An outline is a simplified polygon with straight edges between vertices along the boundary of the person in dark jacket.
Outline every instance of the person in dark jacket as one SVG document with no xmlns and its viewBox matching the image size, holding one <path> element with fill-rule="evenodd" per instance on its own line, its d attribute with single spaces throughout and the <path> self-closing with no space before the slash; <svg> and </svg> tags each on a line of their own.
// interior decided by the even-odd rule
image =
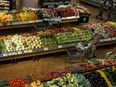
<svg viewBox="0 0 116 87">
<path fill-rule="evenodd" d="M 100 8 L 99 13 L 96 17 L 98 19 L 103 20 L 103 18 L 102 17 L 105 10 L 106 9 L 108 13 L 108 17 L 107 15 L 109 21 L 110 17 L 111 19 L 111 15 L 113 12 L 113 0 L 103 0 L 103 1 Z"/>
</svg>

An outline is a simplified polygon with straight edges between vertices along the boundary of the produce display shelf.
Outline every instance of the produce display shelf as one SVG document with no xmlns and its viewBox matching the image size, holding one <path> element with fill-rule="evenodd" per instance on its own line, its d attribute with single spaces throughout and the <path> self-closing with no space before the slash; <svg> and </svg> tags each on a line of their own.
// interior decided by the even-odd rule
<svg viewBox="0 0 116 87">
<path fill-rule="evenodd" d="M 43 21 L 42 19 L 39 20 L 28 21 L 16 22 L 2 23 L 0 23 L 0 30 L 4 29 L 8 29 L 22 27 L 27 27 L 25 26 L 29 27 L 27 26 L 33 26 L 37 25 L 44 22 Z M 73 16 L 71 17 L 65 17 L 61 18 L 62 23 L 73 22 L 78 20 L 79 16 Z M 58 18 L 53 18 L 49 19 L 45 19 L 43 20 L 50 21 L 54 24 L 57 24 L 58 22 Z"/>
<path fill-rule="evenodd" d="M 27 50 L 15 52 L 1 53 L 0 56 L 0 61 L 14 59 L 20 59 L 21 58 L 34 56 L 48 54 L 53 53 L 66 51 L 67 49 L 76 46 L 74 45 L 78 43 L 69 43 L 71 44 L 66 44 L 55 46 L 48 47 L 35 49 L 31 50 Z M 97 46 L 107 45 L 111 44 L 115 44 L 116 42 L 116 37 L 112 37 L 114 38 L 102 39 L 101 38 L 99 45 Z"/>
<path fill-rule="evenodd" d="M 97 69 L 97 67 L 92 69 L 83 71 L 77 72 L 80 73 L 87 73 L 98 70 L 102 69 L 106 69 L 116 65 L 116 64 L 111 64 L 109 65 L 105 66 L 107 65 L 105 65 L 101 67 L 100 68 L 98 64 L 97 66 L 99 67 Z"/>
</svg>

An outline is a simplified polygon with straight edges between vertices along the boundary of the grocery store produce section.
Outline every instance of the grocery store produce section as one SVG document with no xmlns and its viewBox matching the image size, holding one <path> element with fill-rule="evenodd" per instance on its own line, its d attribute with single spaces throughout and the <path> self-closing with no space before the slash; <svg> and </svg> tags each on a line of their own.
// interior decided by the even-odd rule
<svg viewBox="0 0 116 87">
<path fill-rule="evenodd" d="M 18 34 L 16 33 L 12 35 L 6 35 L 0 36 L 0 61 L 9 60 L 15 60 L 19 58 L 42 55 L 43 54 L 55 53 L 65 51 L 69 48 L 71 48 L 75 46 L 78 42 L 83 42 L 92 39 L 93 35 L 93 34 L 91 29 L 95 29 L 99 30 L 103 37 L 100 39 L 99 46 L 103 45 L 114 44 L 116 43 L 116 22 L 114 22 L 108 21 L 110 22 L 103 23 L 99 23 L 82 25 L 77 27 L 66 27 L 50 29 L 47 29 L 43 31 L 40 31 L 28 33 L 22 33 Z M 25 77 L 19 78 L 14 78 L 6 80 L 0 81 L 0 87 L 115 87 L 116 83 L 116 67 L 115 69 L 116 62 L 116 58 L 114 55 L 111 59 L 108 55 L 107 58 L 101 59 L 91 59 L 86 62 L 87 63 L 81 63 L 73 66 L 64 67 L 60 69 L 56 69 L 52 71 L 41 73 L 32 74 Z M 26 10 L 21 12 L 13 11 L 1 12 L 0 15 L 0 30 L 5 29 L 9 29 L 13 28 L 24 27 L 35 26 L 41 23 L 43 23 L 43 20 L 46 20 L 54 24 L 55 23 L 56 25 L 59 21 L 59 15 L 60 17 L 60 21 L 62 22 L 66 22 L 77 21 L 81 14 L 82 15 L 86 15 L 90 16 L 90 12 L 82 6 L 77 6 L 73 7 L 63 7 L 51 9 L 40 8 L 34 9 L 36 8 L 30 8 Z"/>
</svg>

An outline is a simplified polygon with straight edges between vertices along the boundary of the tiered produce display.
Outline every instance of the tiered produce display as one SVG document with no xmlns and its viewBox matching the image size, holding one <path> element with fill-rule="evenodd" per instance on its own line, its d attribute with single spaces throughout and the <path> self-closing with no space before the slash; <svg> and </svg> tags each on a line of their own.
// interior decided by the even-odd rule
<svg viewBox="0 0 116 87">
<path fill-rule="evenodd" d="M 69 32 L 59 33 L 55 34 L 55 36 L 58 42 L 58 44 L 63 44 L 70 43 L 74 43 L 82 41 L 90 40 L 92 36 L 90 31 L 88 30 L 77 30 L 79 31 Z"/>
<path fill-rule="evenodd" d="M 90 40 L 92 37 L 92 35 L 91 28 L 96 29 L 102 34 L 104 38 L 115 37 L 116 29 L 115 25 L 116 23 L 114 22 L 108 22 L 104 24 L 99 23 L 97 24 L 90 24 L 78 27 L 79 28 L 74 27 L 70 28 L 63 28 L 49 29 L 47 30 L 34 33 L 26 33 L 11 35 L 4 36 L 0 36 L 0 50 L 2 53 L 9 52 L 14 52 L 27 50 L 31 50 L 40 48 L 51 47 L 61 45 L 75 43 L 79 42 L 86 41 Z M 112 29 L 111 27 L 113 27 L 113 31 Z"/>
<path fill-rule="evenodd" d="M 8 12 L 1 12 L 0 15 L 0 23 L 16 22 L 27 21 L 36 20 L 48 18 L 46 19 L 51 18 L 53 18 L 58 16 L 58 13 L 56 12 L 59 12 L 59 10 L 62 15 L 62 17 L 78 16 L 79 16 L 78 11 L 76 8 L 72 7 L 70 8 L 66 8 L 65 13 L 64 15 L 64 10 L 61 9 L 63 8 L 54 8 L 53 10 L 51 9 L 46 9 L 42 8 L 32 9 L 31 10 L 29 9 L 26 11 L 18 12 L 14 11 Z"/>
<path fill-rule="evenodd" d="M 79 11 L 75 8 L 57 8 L 53 10 L 54 13 L 56 17 L 59 16 L 64 17 L 77 16 L 79 15 Z"/>
<path fill-rule="evenodd" d="M 84 63 L 72 66 L 61 68 L 63 69 L 59 69 L 42 74 L 36 74 L 28 75 L 27 77 L 23 78 L 16 78 L 8 80 L 1 81 L 0 84 L 1 87 L 115 87 L 116 83 L 115 81 L 116 79 L 116 70 L 114 66 L 112 65 L 116 64 L 116 60 L 108 59 L 95 59 L 100 62 L 99 64 L 94 61 L 96 60 L 91 60 L 90 59 L 91 63 Z M 103 69 L 104 68 L 106 69 Z"/>
<path fill-rule="evenodd" d="M 108 21 L 110 22 L 105 23 L 104 27 L 108 33 L 111 37 L 116 37 L 116 23 L 114 22 Z"/>
<path fill-rule="evenodd" d="M 90 14 L 88 10 L 83 7 L 79 6 L 75 7 L 69 7 L 61 8 L 63 7 L 59 8 L 50 9 L 40 8 L 28 8 L 24 11 L 20 12 L 14 11 L 5 12 L 7 11 L 0 12 L 0 23 L 4 23 L 15 22 L 21 22 L 26 21 L 37 20 L 44 19 L 48 18 L 46 19 L 53 18 L 57 18 L 58 16 L 65 17 L 75 16 L 76 17 L 80 15 L 79 13 L 83 12 L 89 14 Z"/>
<path fill-rule="evenodd" d="M 92 36 L 90 30 L 81 30 L 75 31 L 74 29 L 66 28 L 60 28 L 62 29 L 46 30 L 45 32 L 41 31 L 36 33 L 24 33 L 19 35 L 17 34 L 15 35 L 1 36 L 0 45 L 1 49 L 0 47 L 1 52 L 14 52 L 24 50 L 29 50 L 41 48 L 52 46 L 57 46 L 55 45 L 63 44 L 72 43 L 80 41 L 85 41 L 91 39 Z"/>
<path fill-rule="evenodd" d="M 48 10 L 43 9 L 39 9 L 36 11 L 35 12 L 30 10 L 31 11 L 26 11 L 18 13 L 19 12 L 11 12 L 7 13 L 3 12 L 0 13 L 0 23 L 4 23 L 13 22 L 26 21 L 36 20 L 39 19 L 48 18 L 49 16 L 48 12 L 46 11 Z"/>
<path fill-rule="evenodd" d="M 50 81 L 48 81 L 44 83 L 43 82 L 44 87 L 60 87 L 58 86 L 63 87 L 91 87 L 90 83 L 89 82 L 82 74 L 76 74 L 78 73 L 73 74 L 69 73 L 67 74 L 62 77 L 54 79 Z"/>
</svg>

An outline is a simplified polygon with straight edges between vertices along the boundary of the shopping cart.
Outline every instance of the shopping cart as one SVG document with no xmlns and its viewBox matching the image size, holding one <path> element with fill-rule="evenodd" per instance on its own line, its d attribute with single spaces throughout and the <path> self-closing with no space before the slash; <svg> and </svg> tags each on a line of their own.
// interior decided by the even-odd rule
<svg viewBox="0 0 116 87">
<path fill-rule="evenodd" d="M 89 58 L 91 54 L 89 53 L 91 53 L 92 45 L 91 43 L 80 42 L 77 44 L 75 44 L 75 48 L 71 48 L 67 49 L 67 51 L 68 55 L 67 60 L 69 63 L 73 63 L 78 61 L 77 58 L 80 58 L 83 62 L 86 56 L 86 59 L 88 56 Z"/>
</svg>

